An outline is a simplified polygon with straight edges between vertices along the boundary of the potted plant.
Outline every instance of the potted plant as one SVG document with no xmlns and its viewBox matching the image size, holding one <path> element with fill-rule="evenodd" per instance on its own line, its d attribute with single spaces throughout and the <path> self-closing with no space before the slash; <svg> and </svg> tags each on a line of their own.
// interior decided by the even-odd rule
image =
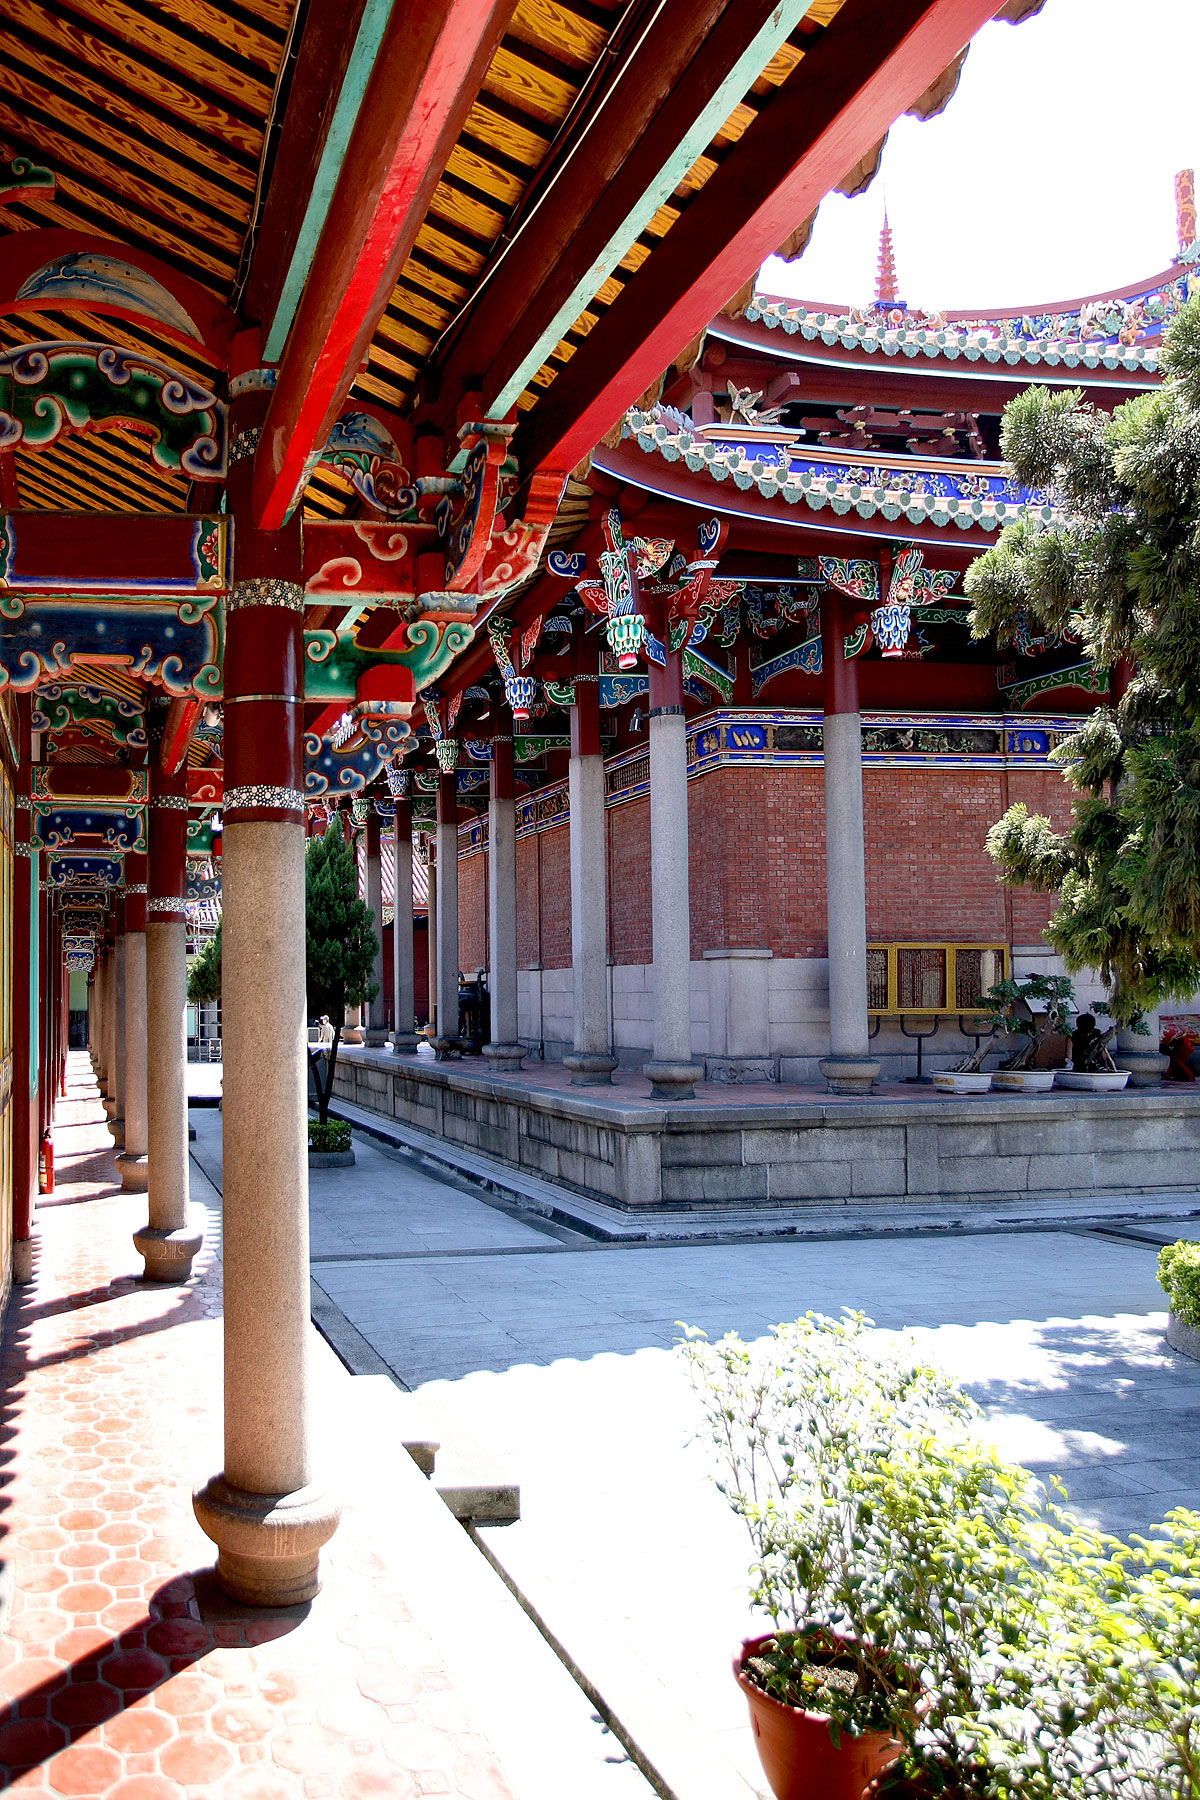
<svg viewBox="0 0 1200 1800">
<path fill-rule="evenodd" d="M 811 1314 L 752 1346 L 732 1334 L 714 1343 L 691 1331 L 683 1348 L 721 1466 L 718 1486 L 748 1527 L 753 1547 L 752 1600 L 773 1628 L 745 1641 L 733 1667 L 748 1702 L 760 1760 L 777 1800 L 858 1800 L 866 1783 L 910 1747 L 938 1743 L 946 1767 L 969 1766 L 973 1749 L 957 1740 L 952 1720 L 967 1704 L 978 1664 L 1030 1588 L 1021 1536 L 1036 1510 L 1032 1477 L 1009 1469 L 976 1441 L 977 1410 L 961 1389 L 901 1347 L 889 1350 L 868 1336 L 869 1321 L 854 1313 L 836 1321 Z M 981 1569 L 997 1577 L 994 1606 L 981 1599 Z"/>
<path fill-rule="evenodd" d="M 1091 1013 L 1080 1013 L 1075 1020 L 1071 1035 L 1072 1058 L 1070 1068 L 1057 1072 L 1056 1079 L 1060 1087 L 1090 1092 L 1112 1092 L 1122 1090 L 1130 1081 L 1129 1071 L 1118 1069 L 1109 1048 L 1122 1027 L 1115 1021 L 1105 1032 L 1099 1029 L 1095 1015 Z M 1096 1011 L 1111 1016 L 1109 1007 L 1101 1005 Z M 1131 1020 L 1129 1029 L 1136 1028 L 1135 1020 Z"/>
<path fill-rule="evenodd" d="M 997 1091 L 1026 1093 L 1049 1091 L 1055 1084 L 1056 1072 L 1041 1063 L 1051 1038 L 1067 1035 L 1067 1020 L 1074 1003 L 1073 986 L 1068 977 L 1033 974 L 1019 981 L 1009 980 L 994 985 L 985 997 L 980 1011 L 994 1018 L 997 1030 L 1021 1041 L 993 1074 L 993 1085 Z"/>
<path fill-rule="evenodd" d="M 1167 1341 L 1176 1351 L 1200 1360 L 1200 1242 L 1179 1240 L 1160 1250 L 1157 1265 L 1158 1280 L 1168 1298 L 1169 1306 Z"/>
</svg>

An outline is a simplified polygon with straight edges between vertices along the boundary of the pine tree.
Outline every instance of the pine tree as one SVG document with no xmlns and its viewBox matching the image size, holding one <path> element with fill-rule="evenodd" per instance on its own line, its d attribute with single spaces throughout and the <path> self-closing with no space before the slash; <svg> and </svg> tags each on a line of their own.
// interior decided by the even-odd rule
<svg viewBox="0 0 1200 1800">
<path fill-rule="evenodd" d="M 1006 528 L 995 546 L 973 564 L 966 578 L 974 635 L 1012 644 L 1021 626 L 1036 621 L 1053 633 L 1072 633 L 1122 692 L 1115 705 L 1099 708 L 1053 753 L 1075 793 L 1070 830 L 1057 834 L 1047 819 L 1015 804 L 993 827 L 986 842 L 1003 881 L 1059 896 L 1045 936 L 1072 973 L 1096 967 L 1110 987 L 1112 1014 L 1122 1026 L 1163 1000 L 1187 996 L 1200 989 L 1200 299 L 1179 313 L 1163 346 L 1163 385 L 1105 414 L 1084 401 L 1081 391 L 1032 387 L 1005 407 L 1001 444 L 1018 484 L 1043 492 L 1056 511 L 1052 521 L 1027 519 Z"/>
<path fill-rule="evenodd" d="M 188 974 L 187 987 L 187 1000 L 194 1004 L 205 1004 L 219 999 L 221 983 L 221 926 L 219 921 L 216 932 L 204 945 L 193 960 Z"/>
<path fill-rule="evenodd" d="M 309 841 L 306 858 L 306 949 L 308 1006 L 311 1015 L 328 1014 L 333 1027 L 333 1042 L 326 1050 L 327 1059 L 324 1080 L 316 1076 L 318 1118 L 322 1126 L 327 1122 L 345 1010 L 374 1000 L 380 989 L 372 977 L 376 948 L 374 915 L 358 897 L 357 873 L 352 852 L 344 840 L 338 820 L 322 836 Z M 316 1053 L 309 1051 L 316 1070 Z"/>
</svg>

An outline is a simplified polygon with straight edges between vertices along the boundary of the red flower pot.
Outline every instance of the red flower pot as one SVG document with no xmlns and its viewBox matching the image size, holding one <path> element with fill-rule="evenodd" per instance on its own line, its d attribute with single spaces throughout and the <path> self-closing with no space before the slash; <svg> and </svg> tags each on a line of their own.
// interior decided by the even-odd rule
<svg viewBox="0 0 1200 1800">
<path fill-rule="evenodd" d="M 776 1800 L 861 1800 L 869 1781 L 900 1756 L 902 1745 L 886 1732 L 874 1732 L 855 1737 L 842 1733 L 838 1747 L 833 1744 L 828 1716 L 789 1706 L 764 1693 L 744 1672 L 745 1660 L 773 1641 L 774 1633 L 746 1640 L 733 1662 L 734 1675 L 746 1696 L 759 1757 Z"/>
</svg>

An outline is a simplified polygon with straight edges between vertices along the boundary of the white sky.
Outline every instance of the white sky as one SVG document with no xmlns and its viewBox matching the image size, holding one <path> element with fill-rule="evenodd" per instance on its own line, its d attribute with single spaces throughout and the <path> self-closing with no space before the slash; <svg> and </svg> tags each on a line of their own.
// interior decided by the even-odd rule
<svg viewBox="0 0 1200 1800">
<path fill-rule="evenodd" d="M 970 49 L 958 90 L 941 116 L 927 123 L 904 117 L 892 128 L 879 175 L 866 194 L 850 201 L 833 194 L 822 203 L 811 246 L 795 265 L 769 260 L 760 277 L 760 290 L 809 300 L 861 304 L 873 298 L 878 237 L 885 197 L 893 229 L 900 295 L 911 305 L 947 309 L 1037 305 L 1125 286 L 1166 269 L 1176 248 L 1173 176 L 1180 168 L 1200 166 L 1200 119 L 1195 98 L 1200 56 L 1200 0 L 1047 0 L 1042 13 L 1015 28 L 1000 22 L 983 27 Z"/>
</svg>

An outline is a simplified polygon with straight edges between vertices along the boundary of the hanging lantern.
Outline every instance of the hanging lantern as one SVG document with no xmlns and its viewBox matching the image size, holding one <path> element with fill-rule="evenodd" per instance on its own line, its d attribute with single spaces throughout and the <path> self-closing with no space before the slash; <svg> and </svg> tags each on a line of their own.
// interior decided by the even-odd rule
<svg viewBox="0 0 1200 1800">
<path fill-rule="evenodd" d="M 636 666 L 639 652 L 644 649 L 647 635 L 646 621 L 643 615 L 636 613 L 624 613 L 609 616 L 607 627 L 608 642 L 615 656 L 620 670 L 630 670 Z"/>
<path fill-rule="evenodd" d="M 527 720 L 536 695 L 536 680 L 531 676 L 514 674 L 505 676 L 504 684 L 506 700 L 511 708 L 515 720 Z"/>
<path fill-rule="evenodd" d="M 910 634 L 911 624 L 911 615 L 909 603 L 905 601 L 890 601 L 872 613 L 871 620 L 873 634 L 884 658 L 897 658 L 903 655 Z"/>
</svg>

